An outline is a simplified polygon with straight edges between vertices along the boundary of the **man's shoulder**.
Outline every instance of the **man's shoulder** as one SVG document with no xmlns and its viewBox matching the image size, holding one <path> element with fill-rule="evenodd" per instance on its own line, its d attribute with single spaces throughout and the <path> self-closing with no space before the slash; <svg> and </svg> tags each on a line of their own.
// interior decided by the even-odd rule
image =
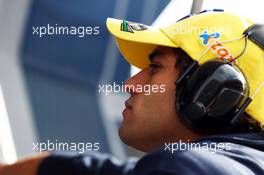
<svg viewBox="0 0 264 175">
<path fill-rule="evenodd" d="M 222 162 L 229 162 L 229 165 L 233 163 L 233 160 L 226 156 L 216 153 L 211 152 L 213 151 L 195 149 L 182 151 L 183 150 L 172 153 L 163 149 L 160 149 L 147 155 L 140 160 L 137 164 L 134 170 L 136 172 L 145 172 L 142 174 L 151 174 L 156 172 L 159 173 L 164 174 L 168 173 L 178 175 L 186 174 L 190 175 L 199 174 L 208 174 L 208 172 L 221 174 L 225 172 L 219 167 L 222 166 Z"/>
<path fill-rule="evenodd" d="M 166 173 L 178 175 L 185 174 L 191 175 L 198 174 L 216 174 L 214 175 L 223 174 L 241 174 L 241 172 L 248 174 L 252 173 L 259 174 L 264 174 L 264 152 L 260 150 L 248 145 L 244 145 L 235 141 L 231 139 L 221 139 L 217 140 L 213 138 L 205 139 L 192 143 L 187 143 L 190 145 L 183 147 L 186 149 L 180 149 L 179 145 L 176 146 L 171 144 L 170 149 L 167 147 L 157 150 L 147 155 L 140 160 L 137 164 L 135 169 L 135 173 L 140 172 L 145 172 L 142 174 L 166 174 Z M 176 147 L 178 148 L 176 151 Z"/>
</svg>

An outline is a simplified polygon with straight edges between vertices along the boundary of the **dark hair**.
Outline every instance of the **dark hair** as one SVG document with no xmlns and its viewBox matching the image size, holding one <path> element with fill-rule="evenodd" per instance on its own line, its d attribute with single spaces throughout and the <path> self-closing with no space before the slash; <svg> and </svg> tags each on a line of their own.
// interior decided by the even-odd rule
<svg viewBox="0 0 264 175">
<path fill-rule="evenodd" d="M 193 61 L 193 60 L 186 52 L 179 48 L 175 48 L 173 49 L 176 55 L 178 56 L 176 62 L 175 67 L 180 68 L 180 75 L 186 70 Z"/>
<path fill-rule="evenodd" d="M 226 133 L 240 133 L 259 132 L 263 132 L 264 134 L 264 129 L 258 122 L 245 112 L 244 113 L 239 122 L 233 126 L 227 129 L 228 130 L 224 132 Z M 179 69 L 180 69 L 180 75 L 185 72 L 193 61 L 193 60 L 185 51 L 180 48 L 173 48 L 174 52 L 178 55 L 175 66 L 176 67 Z"/>
</svg>

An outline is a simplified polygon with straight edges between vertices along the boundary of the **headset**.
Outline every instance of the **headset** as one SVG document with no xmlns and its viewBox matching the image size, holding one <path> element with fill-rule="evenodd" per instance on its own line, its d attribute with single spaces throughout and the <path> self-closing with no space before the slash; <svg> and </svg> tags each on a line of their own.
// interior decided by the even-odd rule
<svg viewBox="0 0 264 175">
<path fill-rule="evenodd" d="M 246 77 L 240 68 L 232 63 L 243 54 L 247 46 L 247 40 L 250 40 L 263 49 L 264 49 L 264 25 L 254 24 L 247 29 L 243 34 L 245 38 L 245 46 L 241 54 L 231 61 L 226 61 L 220 58 L 216 58 L 206 62 L 202 65 L 198 65 L 198 61 L 193 61 L 188 68 L 179 78 L 175 83 L 176 85 L 176 110 L 185 124 L 193 130 L 199 133 L 208 134 L 218 133 L 227 129 L 236 124 L 240 121 L 241 117 L 247 106 L 251 103 L 252 99 L 249 95 L 249 84 Z"/>
</svg>

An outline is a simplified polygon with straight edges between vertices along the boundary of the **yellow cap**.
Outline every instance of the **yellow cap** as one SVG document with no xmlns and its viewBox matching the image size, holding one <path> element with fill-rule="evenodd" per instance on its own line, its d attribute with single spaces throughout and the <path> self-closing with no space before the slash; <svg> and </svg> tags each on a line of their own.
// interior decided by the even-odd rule
<svg viewBox="0 0 264 175">
<path fill-rule="evenodd" d="M 110 18 L 108 18 L 106 24 L 108 29 L 115 37 L 120 51 L 129 63 L 141 69 L 142 69 L 148 66 L 150 62 L 148 56 L 157 46 L 166 46 L 183 49 L 190 56 L 201 64 L 211 59 L 218 57 L 229 59 L 238 56 L 242 51 L 245 45 L 245 41 L 243 38 L 243 32 L 253 24 L 255 23 L 249 20 L 236 15 L 224 12 L 208 12 L 192 16 L 182 20 L 170 26 L 162 28 L 157 28 L 127 21 Z M 248 40 L 247 46 L 242 56 L 238 58 L 237 66 L 241 68 L 250 84 L 250 96 L 252 96 L 264 81 L 264 51 L 250 40 Z M 257 94 L 250 105 L 247 107 L 246 112 L 263 126 L 264 126 L 264 86 Z"/>
</svg>

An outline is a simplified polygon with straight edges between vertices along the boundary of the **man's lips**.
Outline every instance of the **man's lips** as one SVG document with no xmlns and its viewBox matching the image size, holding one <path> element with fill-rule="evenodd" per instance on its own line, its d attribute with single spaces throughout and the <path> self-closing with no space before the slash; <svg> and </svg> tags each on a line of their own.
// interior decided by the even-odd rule
<svg viewBox="0 0 264 175">
<path fill-rule="evenodd" d="M 125 106 L 126 108 L 131 110 L 132 108 L 132 106 L 129 98 L 125 103 Z"/>
<path fill-rule="evenodd" d="M 128 112 L 132 110 L 132 107 L 130 99 L 129 98 L 126 102 L 125 100 L 125 108 L 122 113 L 122 114 L 125 119 L 128 115 Z"/>
</svg>

